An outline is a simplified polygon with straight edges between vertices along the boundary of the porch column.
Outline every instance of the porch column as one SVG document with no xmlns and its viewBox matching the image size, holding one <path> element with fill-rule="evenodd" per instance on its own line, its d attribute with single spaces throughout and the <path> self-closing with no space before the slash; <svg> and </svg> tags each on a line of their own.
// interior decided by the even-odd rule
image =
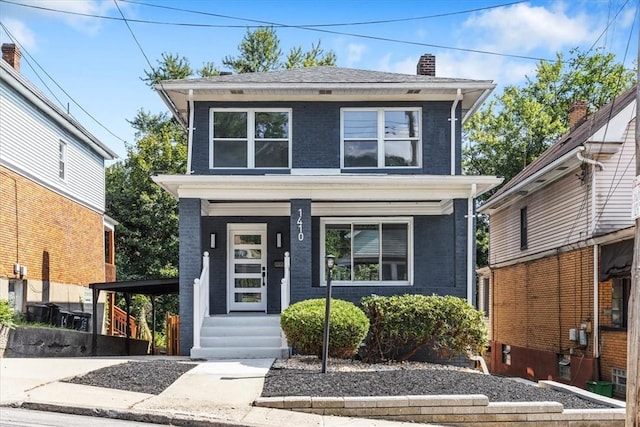
<svg viewBox="0 0 640 427">
<path fill-rule="evenodd" d="M 290 279 L 290 302 L 294 303 L 306 298 L 312 283 L 312 248 L 311 199 L 294 199 L 290 201 L 291 210 L 290 221 L 290 258 L 291 262 Z"/>
<path fill-rule="evenodd" d="M 180 355 L 189 355 L 193 342 L 193 323 L 194 319 L 193 306 L 193 280 L 199 278 L 201 273 L 201 258 L 202 254 L 201 235 L 201 199 L 179 198 L 179 291 L 180 313 Z"/>
</svg>

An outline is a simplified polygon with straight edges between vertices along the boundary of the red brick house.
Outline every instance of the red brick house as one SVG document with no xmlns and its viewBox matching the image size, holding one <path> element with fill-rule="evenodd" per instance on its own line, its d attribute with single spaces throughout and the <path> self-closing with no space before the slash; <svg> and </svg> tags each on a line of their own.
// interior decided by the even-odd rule
<svg viewBox="0 0 640 427">
<path fill-rule="evenodd" d="M 631 205 L 635 158 L 635 88 L 631 88 L 590 116 L 586 116 L 586 103 L 575 103 L 570 114 L 571 130 L 489 199 L 479 211 L 490 215 L 489 270 L 483 273 L 482 284 L 489 294 L 481 298 L 489 308 L 492 342 L 491 370 L 496 373 L 533 379 L 551 379 L 585 388 L 588 380 L 612 381 L 614 394 L 624 397 L 626 381 L 626 342 L 627 308 L 630 292 L 630 274 L 633 252 L 634 223 L 631 217 Z"/>
<path fill-rule="evenodd" d="M 3 59 L 0 63 L 0 205 L 0 299 L 8 299 L 19 311 L 25 311 L 27 304 L 55 303 L 65 310 L 91 311 L 91 294 L 88 290 L 88 283 L 115 280 L 115 270 L 113 254 L 113 233 L 115 222 L 104 215 L 105 195 L 105 160 L 115 159 L 117 155 L 85 129 L 71 116 L 58 107 L 20 74 L 20 49 L 14 45 L 4 44 L 2 48 Z"/>
</svg>

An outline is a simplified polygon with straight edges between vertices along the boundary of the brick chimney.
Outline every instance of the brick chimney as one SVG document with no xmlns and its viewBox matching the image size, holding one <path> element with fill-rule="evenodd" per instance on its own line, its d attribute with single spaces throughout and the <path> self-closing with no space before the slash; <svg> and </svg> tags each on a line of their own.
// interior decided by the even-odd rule
<svg viewBox="0 0 640 427">
<path fill-rule="evenodd" d="M 1 48 L 2 52 L 2 56 L 3 60 L 10 64 L 17 72 L 20 72 L 20 63 L 21 53 L 19 47 L 14 44 L 4 43 Z"/>
<path fill-rule="evenodd" d="M 436 59 L 434 55 L 430 54 L 423 54 L 420 58 L 417 64 L 417 75 L 434 76 L 436 75 Z"/>
<path fill-rule="evenodd" d="M 583 122 L 587 115 L 587 103 L 582 100 L 577 100 L 572 103 L 569 109 L 569 128 L 572 129 L 579 124 Z"/>
</svg>

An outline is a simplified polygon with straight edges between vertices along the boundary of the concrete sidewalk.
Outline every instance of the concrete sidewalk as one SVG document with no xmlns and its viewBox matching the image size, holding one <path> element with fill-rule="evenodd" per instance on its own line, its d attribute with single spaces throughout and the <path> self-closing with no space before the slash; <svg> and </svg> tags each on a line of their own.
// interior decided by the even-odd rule
<svg viewBox="0 0 640 427">
<path fill-rule="evenodd" d="M 183 375 L 160 395 L 155 395 L 66 383 L 61 380 L 113 365 L 152 357 L 59 358 L 0 358 L 0 405 L 61 412 L 185 426 L 317 426 L 321 427 L 408 426 L 417 424 L 378 420 L 315 415 L 276 409 L 255 407 L 251 404 L 261 393 L 265 377 L 274 359 L 252 359 L 197 362 L 197 366 Z M 171 358 L 188 361 L 188 358 Z"/>
</svg>

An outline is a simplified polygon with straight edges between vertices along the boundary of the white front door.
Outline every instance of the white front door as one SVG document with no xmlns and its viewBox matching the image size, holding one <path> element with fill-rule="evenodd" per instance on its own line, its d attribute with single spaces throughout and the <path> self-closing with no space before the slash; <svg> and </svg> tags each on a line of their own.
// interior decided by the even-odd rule
<svg viewBox="0 0 640 427">
<path fill-rule="evenodd" d="M 266 312 L 267 280 L 266 224 L 228 224 L 228 293 L 229 297 L 228 304 L 228 311 L 262 311 Z"/>
</svg>

